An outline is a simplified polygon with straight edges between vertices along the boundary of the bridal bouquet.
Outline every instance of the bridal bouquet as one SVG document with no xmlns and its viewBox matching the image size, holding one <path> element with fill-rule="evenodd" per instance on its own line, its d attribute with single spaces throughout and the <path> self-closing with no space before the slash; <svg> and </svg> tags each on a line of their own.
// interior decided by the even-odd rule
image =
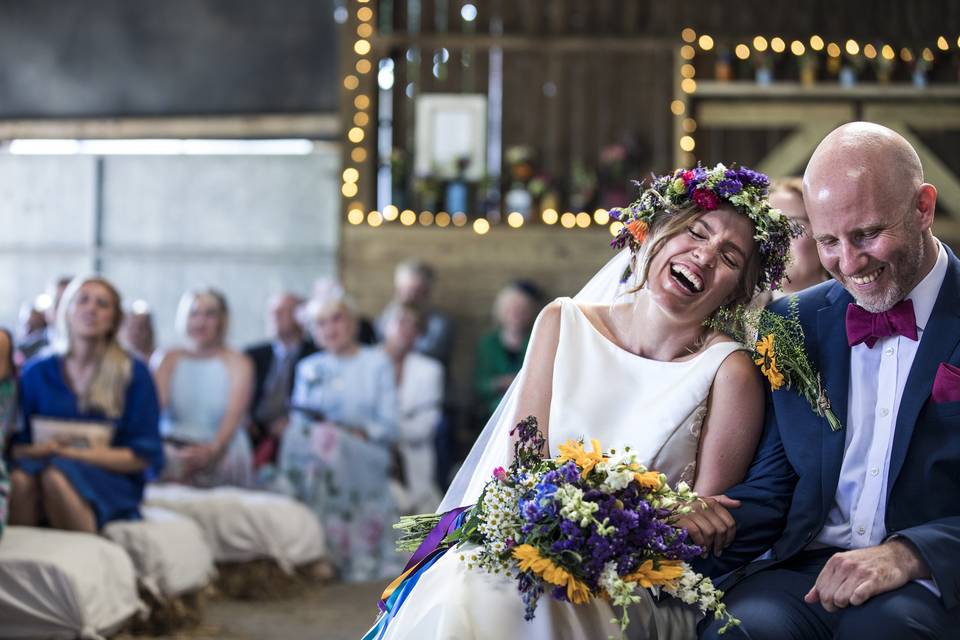
<svg viewBox="0 0 960 640">
<path fill-rule="evenodd" d="M 560 455 L 549 460 L 541 457 L 544 442 L 533 416 L 516 425 L 513 464 L 507 469 L 497 467 L 476 504 L 459 514 L 459 526 L 442 540 L 446 547 L 471 543 L 477 546 L 462 549 L 462 558 L 469 566 L 514 577 L 525 606 L 525 618 L 533 619 L 539 597 L 545 593 L 555 599 L 583 605 L 593 598 L 604 598 L 620 610 L 619 623 L 622 632 L 629 625 L 628 606 L 641 600 L 640 590 L 668 594 L 728 622 L 724 628 L 737 623 L 720 601 L 722 595 L 708 579 L 696 573 L 685 563 L 701 554 L 701 548 L 688 543 L 686 531 L 671 524 L 696 497 L 683 482 L 675 491 L 669 488 L 662 474 L 645 469 L 628 449 L 604 453 L 595 439 L 589 452 L 576 440 L 560 446 Z M 447 514 L 407 516 L 395 527 L 405 530 L 400 542 L 401 550 L 417 549 Z"/>
</svg>

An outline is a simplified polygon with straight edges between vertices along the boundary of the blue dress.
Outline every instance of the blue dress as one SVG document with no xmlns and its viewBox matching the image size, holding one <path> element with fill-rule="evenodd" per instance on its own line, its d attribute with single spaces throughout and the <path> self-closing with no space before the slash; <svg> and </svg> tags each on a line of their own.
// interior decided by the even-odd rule
<svg viewBox="0 0 960 640">
<path fill-rule="evenodd" d="M 155 477 L 163 467 L 163 451 L 159 431 L 159 405 L 155 385 L 144 363 L 134 359 L 131 378 L 126 391 L 123 415 L 112 422 L 115 428 L 112 446 L 129 448 L 149 465 L 144 472 L 124 474 L 79 461 L 60 457 L 15 459 L 12 465 L 31 475 L 37 475 L 51 464 L 63 473 L 75 489 L 93 508 L 99 528 L 113 520 L 141 518 L 139 509 L 146 480 Z M 31 420 L 33 416 L 75 420 L 108 420 L 101 412 L 80 412 L 76 396 L 65 381 L 62 358 L 54 355 L 31 362 L 23 372 L 20 389 L 23 427 L 13 438 L 14 443 L 27 444 L 32 442 Z"/>
<path fill-rule="evenodd" d="M 230 389 L 230 373 L 222 357 L 201 358 L 184 355 L 178 359 L 171 375 L 169 405 L 161 412 L 160 429 L 163 438 L 188 443 L 209 443 L 215 439 L 228 404 Z M 189 478 L 182 478 L 177 448 L 167 454 L 167 471 L 170 480 L 200 487 L 212 487 L 226 485 L 245 487 L 253 485 L 252 451 L 246 430 L 242 423 L 236 430 L 230 444 L 219 461 L 209 469 L 192 474 Z"/>
</svg>

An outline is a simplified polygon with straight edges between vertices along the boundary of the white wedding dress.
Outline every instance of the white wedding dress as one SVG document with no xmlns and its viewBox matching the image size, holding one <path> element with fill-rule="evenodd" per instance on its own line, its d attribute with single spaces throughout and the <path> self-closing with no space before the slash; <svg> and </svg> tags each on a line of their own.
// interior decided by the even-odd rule
<svg viewBox="0 0 960 640">
<path fill-rule="evenodd" d="M 705 415 L 707 398 L 716 373 L 725 358 L 741 347 L 735 342 L 719 342 L 680 362 L 661 362 L 640 357 L 621 348 L 602 335 L 573 300 L 564 297 L 561 301 L 560 333 L 555 362 L 549 422 L 549 455 L 556 455 L 559 445 L 570 439 L 597 439 L 605 450 L 629 445 L 646 467 L 664 472 L 673 487 L 682 479 L 692 484 L 701 426 Z M 464 550 L 453 548 L 423 573 L 381 637 L 391 640 L 435 639 L 448 640 L 498 639 L 568 640 L 619 637 L 619 627 L 612 622 L 616 612 L 604 600 L 576 606 L 542 595 L 532 621 L 524 621 L 524 607 L 513 579 L 467 568 L 460 558 Z M 668 597 L 658 602 L 649 596 L 630 609 L 630 639 L 694 638 L 698 612 Z"/>
</svg>

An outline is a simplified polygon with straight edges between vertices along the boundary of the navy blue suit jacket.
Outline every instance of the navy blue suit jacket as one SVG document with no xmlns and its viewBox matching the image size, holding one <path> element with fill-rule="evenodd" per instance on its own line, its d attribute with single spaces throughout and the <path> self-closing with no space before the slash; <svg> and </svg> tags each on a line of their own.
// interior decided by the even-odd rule
<svg viewBox="0 0 960 640">
<path fill-rule="evenodd" d="M 896 422 L 889 468 L 885 521 L 888 534 L 903 536 L 914 544 L 930 568 L 948 609 L 960 604 L 960 402 L 934 404 L 929 400 L 935 376 L 941 361 L 960 366 L 960 261 L 947 247 L 948 269 L 907 379 Z M 791 557 L 805 548 L 823 527 L 836 492 L 845 447 L 845 431 L 832 432 L 826 420 L 816 415 L 797 392 L 784 389 L 768 393 L 765 428 L 755 458 L 744 482 L 728 491 L 726 495 L 742 501 L 742 507 L 730 510 L 737 522 L 737 539 L 719 558 L 709 558 L 698 563 L 697 569 L 715 576 L 745 565 L 772 546 L 774 558 L 741 568 L 735 575 L 743 576 Z M 832 280 L 798 294 L 799 312 L 809 357 L 822 376 L 834 412 L 846 427 L 851 352 L 845 334 L 845 311 L 853 297 Z M 788 306 L 785 299 L 770 305 L 772 310 L 785 315 Z"/>
</svg>

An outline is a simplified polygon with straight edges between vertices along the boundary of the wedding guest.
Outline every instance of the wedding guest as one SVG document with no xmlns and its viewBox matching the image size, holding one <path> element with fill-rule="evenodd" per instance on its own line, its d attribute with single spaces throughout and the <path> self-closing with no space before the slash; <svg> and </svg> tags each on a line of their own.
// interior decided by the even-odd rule
<svg viewBox="0 0 960 640">
<path fill-rule="evenodd" d="M 25 337 L 19 344 L 19 350 L 24 361 L 41 354 L 48 347 L 54 343 L 59 307 L 65 290 L 72 280 L 72 276 L 66 275 L 61 275 L 50 282 L 43 297 L 43 311 L 45 319 L 45 325 L 42 330 Z"/>
<path fill-rule="evenodd" d="M 138 300 L 131 304 L 125 316 L 121 331 L 121 341 L 130 352 L 144 362 L 148 363 L 156 350 L 155 332 L 152 313 L 148 304 L 142 300 Z"/>
<path fill-rule="evenodd" d="M 342 578 L 349 581 L 376 580 L 390 576 L 400 565 L 394 546 L 395 540 L 392 526 L 397 516 L 396 504 L 387 489 L 391 468 L 391 447 L 397 439 L 396 394 L 393 365 L 382 348 L 359 345 L 356 338 L 357 326 L 354 307 L 347 298 L 333 297 L 309 302 L 307 312 L 316 345 L 324 349 L 302 360 L 296 367 L 290 424 L 284 434 L 280 449 L 278 487 L 311 506 L 324 526 L 331 560 Z"/>
<path fill-rule="evenodd" d="M 10 485 L 9 476 L 6 465 L 2 457 L 0 457 L 0 539 L 2 539 L 5 525 L 7 521 L 8 505 L 10 489 Z"/>
<path fill-rule="evenodd" d="M 416 342 L 415 349 L 422 354 L 432 357 L 441 362 L 445 367 L 449 366 L 453 343 L 453 324 L 448 316 L 433 308 L 431 304 L 432 291 L 435 280 L 435 273 L 432 267 L 420 261 L 412 260 L 400 264 L 396 267 L 394 281 L 395 288 L 393 299 L 381 314 L 376 323 L 377 334 L 382 340 L 389 317 L 403 304 L 412 304 L 423 309 L 426 319 L 426 329 Z"/>
<path fill-rule="evenodd" d="M 786 270 L 786 279 L 783 284 L 782 291 L 774 292 L 773 299 L 800 291 L 829 279 L 830 275 L 822 265 L 817 250 L 816 243 L 810 233 L 810 223 L 804 205 L 802 187 L 802 179 L 797 176 L 775 181 L 771 185 L 769 198 L 771 205 L 803 228 L 803 234 L 792 239 L 790 250 L 792 259 Z"/>
<path fill-rule="evenodd" d="M 11 333 L 4 328 L 0 328 L 0 459 L 6 450 L 7 441 L 13 434 L 16 428 L 18 415 L 18 393 L 17 370 L 14 360 L 15 348 Z"/>
<path fill-rule="evenodd" d="M 268 305 L 267 330 L 271 340 L 248 347 L 245 352 L 254 365 L 254 386 L 251 407 L 250 433 L 255 449 L 255 466 L 260 466 L 275 460 L 278 443 L 289 422 L 289 400 L 292 392 L 295 366 L 300 360 L 316 351 L 313 341 L 307 339 L 303 329 L 297 319 L 297 313 L 304 303 L 302 298 L 291 292 L 283 292 L 271 298 Z"/>
<path fill-rule="evenodd" d="M 311 295 L 311 300 L 324 300 L 345 297 L 345 290 L 337 279 L 325 276 L 315 279 Z M 357 328 L 357 343 L 365 345 L 374 345 L 380 343 L 380 338 L 374 325 L 367 317 L 357 312 L 356 316 Z M 301 319 L 300 324 L 309 324 L 309 321 L 305 322 Z M 312 339 L 308 335 L 308 341 Z"/>
<path fill-rule="evenodd" d="M 99 277 L 76 278 L 64 291 L 52 355 L 29 362 L 23 373 L 20 392 L 23 427 L 13 439 L 11 483 L 10 524 L 32 526 L 45 522 L 54 528 L 94 532 L 113 519 L 137 519 L 145 481 L 163 468 L 162 444 L 158 432 L 158 402 L 153 381 L 145 365 L 128 355 L 116 340 L 122 316 L 120 295 L 109 282 Z M 83 429 L 104 432 L 109 438 L 109 446 L 82 446 L 64 441 L 71 429 Z M 34 443 L 34 430 L 41 418 L 47 423 L 57 420 L 60 437 Z"/>
<path fill-rule="evenodd" d="M 39 306 L 40 295 L 32 300 L 21 305 L 18 315 L 18 323 L 16 335 L 16 341 L 17 345 L 31 344 L 41 338 L 44 334 L 47 324 L 44 310 Z M 17 348 L 14 354 L 14 359 L 18 366 L 22 365 L 26 358 L 21 349 Z"/>
<path fill-rule="evenodd" d="M 226 339 L 229 317 L 227 302 L 223 294 L 212 288 L 188 290 L 181 299 L 176 316 L 177 329 L 188 345 L 163 354 L 155 373 L 162 407 L 161 426 L 168 463 L 164 479 L 204 487 L 224 485 L 248 486 L 252 485 L 252 457 L 249 439 L 244 428 L 253 384 L 253 365 L 245 355 L 227 346 Z"/>
<path fill-rule="evenodd" d="M 515 281 L 501 290 L 495 299 L 493 313 L 497 327 L 480 338 L 476 351 L 474 385 L 476 396 L 482 407 L 484 423 L 493 414 L 505 392 L 521 368 L 534 321 L 542 305 L 542 294 L 534 284 L 526 281 Z"/>
<path fill-rule="evenodd" d="M 398 445 L 401 456 L 406 500 L 403 510 L 407 513 L 424 513 L 436 510 L 441 497 L 434 480 L 436 466 L 435 437 L 441 418 L 443 394 L 444 370 L 438 361 L 413 351 L 414 343 L 424 329 L 424 314 L 414 305 L 401 305 L 386 324 L 384 348 L 392 362 L 397 389 L 398 405 Z"/>
</svg>

